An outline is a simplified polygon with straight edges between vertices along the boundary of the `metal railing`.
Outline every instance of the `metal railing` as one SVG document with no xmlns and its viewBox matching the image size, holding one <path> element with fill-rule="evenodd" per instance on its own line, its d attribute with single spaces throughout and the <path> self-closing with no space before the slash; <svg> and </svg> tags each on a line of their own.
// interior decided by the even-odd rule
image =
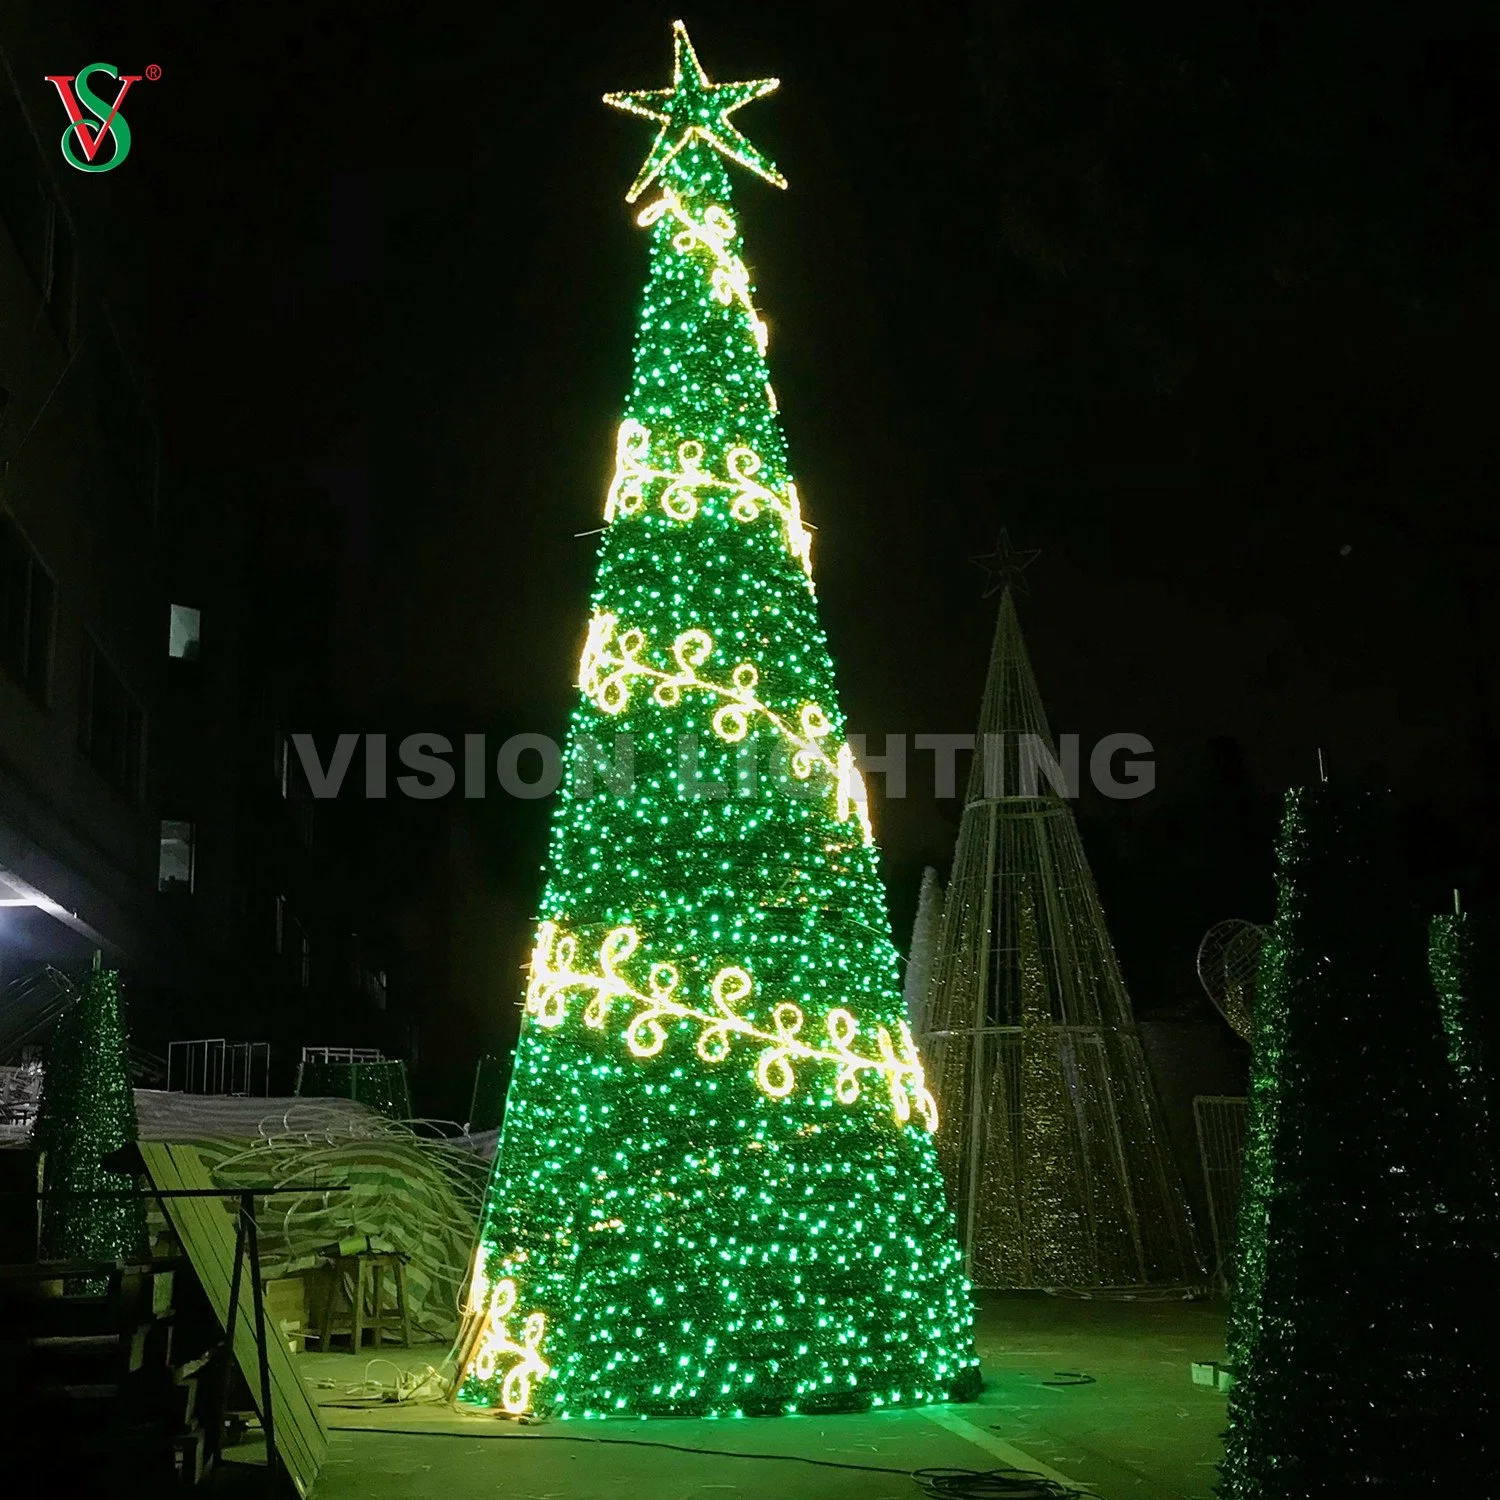
<svg viewBox="0 0 1500 1500">
<path fill-rule="evenodd" d="M 265 1042 L 240 1042 L 217 1038 L 172 1041 L 168 1046 L 166 1086 L 169 1091 L 193 1094 L 244 1097 L 267 1097 L 269 1093 L 269 1044 Z"/>
</svg>

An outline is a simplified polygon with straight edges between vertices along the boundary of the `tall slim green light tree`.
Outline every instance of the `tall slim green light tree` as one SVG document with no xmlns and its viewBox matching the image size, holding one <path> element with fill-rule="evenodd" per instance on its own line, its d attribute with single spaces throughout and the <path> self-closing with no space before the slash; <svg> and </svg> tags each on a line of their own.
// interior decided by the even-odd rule
<svg viewBox="0 0 1500 1500">
<path fill-rule="evenodd" d="M 1258 980 L 1250 1118 L 1229 1351 L 1234 1373 L 1219 1494 L 1223 1500 L 1326 1500 L 1353 1495 L 1497 1494 L 1497 1447 L 1487 1351 L 1474 1312 L 1495 1282 L 1496 1255 L 1476 1206 L 1476 1181 L 1427 964 L 1425 924 L 1405 895 L 1392 798 L 1321 783 L 1287 793 L 1278 852 L 1278 908 Z"/>
<path fill-rule="evenodd" d="M 1433 917 L 1429 926 L 1429 964 L 1441 1014 L 1449 1059 L 1457 1079 L 1465 1121 L 1487 1198 L 1486 1209 L 1493 1216 L 1497 1161 L 1496 1145 L 1497 1097 L 1495 1069 L 1497 1028 L 1495 956 L 1487 928 L 1476 929 L 1467 913 Z"/>
<path fill-rule="evenodd" d="M 852 1409 L 950 1399 L 978 1388 L 970 1300 L 932 1142 L 937 1112 L 907 1026 L 863 784 L 847 744 L 815 601 L 809 550 L 766 361 L 766 338 L 732 214 L 726 158 L 781 186 L 777 170 L 728 120 L 777 82 L 710 83 L 678 22 L 672 85 L 605 99 L 659 124 L 657 138 L 628 196 L 650 236 L 650 264 L 603 533 L 513 1077 L 457 1354 L 456 1397 L 468 1405 L 569 1416 L 738 1414 Z"/>
</svg>

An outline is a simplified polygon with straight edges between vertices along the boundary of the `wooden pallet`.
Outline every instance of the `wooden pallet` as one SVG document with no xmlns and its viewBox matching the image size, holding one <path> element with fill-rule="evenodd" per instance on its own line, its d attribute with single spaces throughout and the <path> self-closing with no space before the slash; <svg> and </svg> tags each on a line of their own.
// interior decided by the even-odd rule
<svg viewBox="0 0 1500 1500">
<path fill-rule="evenodd" d="M 327 1454 L 328 1433 L 286 1346 L 270 1324 L 266 1341 L 276 1450 L 300 1497 L 308 1497 Z M 235 1199 L 201 1198 L 163 1198 L 162 1204 L 221 1324 L 227 1323 L 236 1241 Z M 160 1190 L 211 1189 L 215 1186 L 195 1148 L 162 1142 L 139 1142 L 139 1148 L 153 1186 Z M 259 1409 L 261 1404 L 260 1361 L 251 1290 L 243 1280 L 232 1338 L 234 1354 Z"/>
</svg>

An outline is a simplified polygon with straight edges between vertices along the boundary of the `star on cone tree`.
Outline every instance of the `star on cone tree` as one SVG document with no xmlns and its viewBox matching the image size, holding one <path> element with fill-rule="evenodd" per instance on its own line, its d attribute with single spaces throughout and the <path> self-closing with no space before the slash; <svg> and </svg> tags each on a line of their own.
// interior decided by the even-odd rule
<svg viewBox="0 0 1500 1500">
<path fill-rule="evenodd" d="M 844 1410 L 950 1399 L 978 1388 L 970 1299 L 932 1141 L 937 1112 L 906 1022 L 863 784 L 847 744 L 812 583 L 809 545 L 766 365 L 766 340 L 731 207 L 726 158 L 784 186 L 775 168 L 727 119 L 776 82 L 711 83 L 678 22 L 672 87 L 605 97 L 661 127 L 629 196 L 650 236 L 650 267 L 636 335 L 634 381 L 618 437 L 563 782 L 554 821 L 514 1073 L 457 1350 L 456 1397 L 468 1405 L 569 1416 L 739 1414 Z"/>
</svg>

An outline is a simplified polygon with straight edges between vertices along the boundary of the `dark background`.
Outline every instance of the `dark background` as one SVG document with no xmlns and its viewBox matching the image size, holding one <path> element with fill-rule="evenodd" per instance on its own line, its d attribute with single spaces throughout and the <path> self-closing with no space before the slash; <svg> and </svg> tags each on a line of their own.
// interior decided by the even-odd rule
<svg viewBox="0 0 1500 1500">
<path fill-rule="evenodd" d="M 1275 795 L 1317 769 L 1393 785 L 1405 815 L 1414 893 L 1437 906 L 1455 884 L 1483 900 L 1500 825 L 1492 440 L 1500 277 L 1496 228 L 1500 22 L 1494 9 L 1025 2 L 922 12 L 782 5 L 692 6 L 682 12 L 711 77 L 780 76 L 783 89 L 735 118 L 791 179 L 785 195 L 735 169 L 735 189 L 801 493 L 814 525 L 817 584 L 851 726 L 876 735 L 973 729 L 994 615 L 969 556 L 990 549 L 998 526 L 1042 553 L 1021 611 L 1055 730 L 1144 733 L 1157 748 L 1158 790 L 1139 802 L 1082 801 L 1084 834 L 1140 1012 L 1206 1012 L 1191 969 L 1196 940 L 1214 919 L 1270 916 Z M 164 78 L 132 93 L 130 169 L 93 180 L 111 216 L 162 410 L 165 483 L 181 503 L 225 466 L 278 467 L 323 487 L 341 516 L 339 594 L 332 602 L 336 696 L 325 728 L 561 733 L 586 612 L 594 545 L 623 395 L 646 246 L 622 200 L 651 130 L 600 105 L 601 92 L 667 82 L 672 12 L 641 6 L 450 6 L 97 6 L 97 52 L 132 70 L 155 61 Z M 430 1078 L 458 1086 L 476 1051 L 511 1032 L 548 808 L 494 797 L 480 807 L 394 802 L 348 813 L 393 906 L 394 968 L 424 1022 Z M 876 809 L 902 946 L 924 863 L 946 870 L 960 807 L 931 797 L 919 768 L 910 800 Z M 434 917 L 401 908 L 421 888 L 462 909 L 480 960 L 458 984 L 426 964 Z"/>
</svg>

